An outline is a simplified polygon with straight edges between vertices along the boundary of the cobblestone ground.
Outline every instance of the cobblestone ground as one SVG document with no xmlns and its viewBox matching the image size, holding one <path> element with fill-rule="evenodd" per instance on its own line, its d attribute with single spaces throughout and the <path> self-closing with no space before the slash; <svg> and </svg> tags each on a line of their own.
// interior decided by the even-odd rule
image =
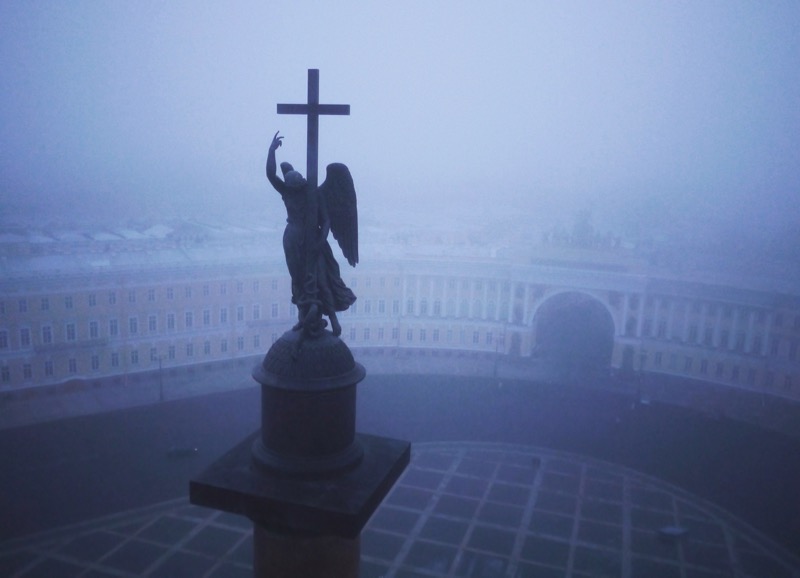
<svg viewBox="0 0 800 578">
<path fill-rule="evenodd" d="M 529 446 L 483 443 L 421 443 L 414 446 L 411 464 L 362 533 L 362 578 L 476 577 L 487 578 L 614 577 L 633 578 L 800 578 L 800 561 L 749 526 L 716 507 L 651 477 L 600 461 Z M 247 519 L 193 506 L 182 499 L 4 544 L 0 553 L 0 575 L 22 578 L 105 577 L 232 578 L 252 576 L 252 529 Z M 672 541 L 661 538 L 658 531 L 669 525 L 687 530 L 685 536 Z"/>
</svg>

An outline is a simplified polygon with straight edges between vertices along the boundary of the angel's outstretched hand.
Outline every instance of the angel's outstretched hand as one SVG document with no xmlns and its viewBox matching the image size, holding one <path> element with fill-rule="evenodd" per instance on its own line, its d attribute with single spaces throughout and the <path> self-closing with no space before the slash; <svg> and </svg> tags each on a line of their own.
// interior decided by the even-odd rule
<svg viewBox="0 0 800 578">
<path fill-rule="evenodd" d="M 273 137 L 272 142 L 270 146 L 270 151 L 274 151 L 282 145 L 282 139 L 284 138 L 283 136 L 279 136 L 279 131 L 277 131 Z"/>
</svg>

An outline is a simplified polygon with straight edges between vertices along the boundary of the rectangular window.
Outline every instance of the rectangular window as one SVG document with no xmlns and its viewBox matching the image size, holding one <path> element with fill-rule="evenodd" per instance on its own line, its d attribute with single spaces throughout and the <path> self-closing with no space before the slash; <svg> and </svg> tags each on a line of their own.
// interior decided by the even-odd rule
<svg viewBox="0 0 800 578">
<path fill-rule="evenodd" d="M 414 301 L 413 299 L 409 299 L 408 298 L 407 303 L 406 313 L 409 315 L 413 314 L 414 310 Z"/>
<path fill-rule="evenodd" d="M 18 302 L 18 306 L 19 312 L 27 312 L 28 308 L 28 304 L 26 299 L 20 299 Z"/>
<path fill-rule="evenodd" d="M 219 314 L 220 320 L 220 324 L 226 324 L 228 321 L 228 309 L 226 308 L 221 308 Z"/>
<path fill-rule="evenodd" d="M 688 357 L 685 357 L 684 367 L 684 371 L 689 372 L 692 368 L 693 363 L 693 359 L 692 358 L 687 356 Z"/>
<path fill-rule="evenodd" d="M 185 286 L 185 298 L 187 298 L 187 299 L 192 297 L 192 288 L 191 286 L 187 286 L 186 288 Z"/>
<path fill-rule="evenodd" d="M 661 368 L 663 361 L 663 352 L 659 351 L 655 353 L 654 363 L 655 367 Z"/>
<path fill-rule="evenodd" d="M 253 319 L 255 320 L 259 320 L 260 318 L 260 305 L 258 304 L 254 304 L 253 307 Z"/>
<path fill-rule="evenodd" d="M 170 287 L 168 287 L 166 291 L 166 296 L 168 300 L 173 300 L 174 298 L 174 288 Z"/>
<path fill-rule="evenodd" d="M 363 338 L 365 342 L 368 342 L 370 338 L 370 328 L 365 328 L 363 334 Z"/>
<path fill-rule="evenodd" d="M 174 345 L 170 345 L 169 347 L 168 345 L 168 359 L 170 360 L 174 360 L 176 356 L 176 349 Z"/>
<path fill-rule="evenodd" d="M 203 309 L 203 325 L 205 326 L 209 326 L 211 322 L 210 321 L 211 316 L 210 311 L 209 309 L 205 309 L 204 311 Z"/>
<path fill-rule="evenodd" d="M 223 281 L 220 285 L 220 295 L 226 295 L 227 293 L 227 284 L 224 282 Z"/>
<path fill-rule="evenodd" d="M 252 287 L 253 293 L 258 293 L 260 288 L 260 284 L 258 280 L 254 280 L 252 284 Z"/>
<path fill-rule="evenodd" d="M 112 320 L 109 320 L 109 336 L 114 337 L 118 336 L 119 332 L 119 329 L 118 320 L 114 319 L 110 319 Z"/>
<path fill-rule="evenodd" d="M 392 307 L 392 314 L 394 315 L 398 315 L 400 311 L 400 301 L 398 300 L 393 300 Z"/>
<path fill-rule="evenodd" d="M 207 340 L 205 342 L 204 340 L 203 351 L 204 355 L 210 355 L 211 353 L 211 342 Z"/>
<path fill-rule="evenodd" d="M 116 292 L 111 290 L 108 294 L 108 305 L 112 305 L 116 304 Z"/>
<path fill-rule="evenodd" d="M 715 369 L 715 373 L 716 377 L 720 378 L 723 376 L 724 372 L 724 364 L 721 362 L 717 362 L 716 365 Z"/>
<path fill-rule="evenodd" d="M 44 370 L 45 376 L 50 377 L 52 377 L 54 373 L 54 369 L 53 362 L 49 360 L 45 362 L 44 366 Z"/>
<path fill-rule="evenodd" d="M 130 317 L 129 320 L 129 334 L 132 335 L 136 335 L 138 332 L 138 318 L 134 317 Z"/>
<path fill-rule="evenodd" d="M 744 351 L 744 348 L 746 336 L 745 333 L 739 333 L 737 337 L 736 348 L 737 351 L 742 352 Z"/>
<path fill-rule="evenodd" d="M 478 344 L 479 342 L 479 333 L 478 331 L 474 331 L 472 340 L 473 344 Z"/>
<path fill-rule="evenodd" d="M 139 363 L 139 354 L 138 350 L 132 350 L 130 353 L 130 360 L 131 364 L 135 365 Z"/>
<path fill-rule="evenodd" d="M 68 370 L 70 374 L 78 373 L 77 372 L 77 360 L 74 358 L 70 358 L 68 361 Z"/>
<path fill-rule="evenodd" d="M 369 314 L 371 313 L 371 300 L 367 299 L 364 303 L 364 313 L 368 315 Z"/>
<path fill-rule="evenodd" d="M 237 281 L 236 285 L 236 289 L 237 293 L 242 293 L 243 291 L 243 284 L 241 281 Z"/>
<path fill-rule="evenodd" d="M 150 362 L 154 362 L 158 361 L 158 359 L 157 348 L 153 347 L 151 347 L 149 356 Z"/>
<path fill-rule="evenodd" d="M 278 281 L 274 279 L 271 282 L 271 288 L 274 292 L 275 291 L 278 289 Z"/>
<path fill-rule="evenodd" d="M 426 330 L 421 328 L 419 336 L 419 341 L 421 342 L 425 342 L 426 340 Z"/>
<path fill-rule="evenodd" d="M 91 369 L 96 372 L 99 368 L 99 356 L 95 354 L 91 356 Z"/>
<path fill-rule="evenodd" d="M 186 346 L 186 356 L 189 357 L 193 357 L 194 354 L 194 350 L 193 343 L 187 343 Z"/>
<path fill-rule="evenodd" d="M 150 303 L 155 301 L 155 289 L 151 288 L 147 290 L 147 299 Z"/>
<path fill-rule="evenodd" d="M 157 330 L 157 316 L 152 314 L 148 316 L 148 331 L 151 332 L 156 332 Z"/>
<path fill-rule="evenodd" d="M 356 328 L 354 327 L 350 327 L 349 334 L 351 342 L 356 340 Z"/>
<path fill-rule="evenodd" d="M 53 338 L 52 327 L 48 325 L 42 326 L 42 344 L 50 344 L 53 342 Z"/>
<path fill-rule="evenodd" d="M 0 371 L 1 378 L 3 383 L 11 381 L 10 380 L 10 367 L 3 365 Z"/>
<path fill-rule="evenodd" d="M 97 321 L 89 321 L 89 339 L 95 339 L 99 338 L 99 325 Z"/>
<path fill-rule="evenodd" d="M 227 352 L 228 348 L 228 346 L 227 339 L 222 339 L 220 343 L 220 351 L 223 353 Z"/>
<path fill-rule="evenodd" d="M 439 329 L 434 329 L 432 335 L 433 342 L 439 342 L 439 338 L 440 334 Z"/>
<path fill-rule="evenodd" d="M 76 325 L 73 323 L 68 323 L 66 326 L 66 341 L 76 341 Z"/>
<path fill-rule="evenodd" d="M 24 364 L 23 365 L 23 378 L 27 380 L 32 379 L 32 366 L 30 363 L 26 363 Z"/>
<path fill-rule="evenodd" d="M 31 343 L 31 334 L 29 328 L 20 328 L 20 345 L 22 348 L 26 348 L 30 347 Z"/>
<path fill-rule="evenodd" d="M 398 339 L 399 334 L 399 330 L 396 326 L 392 328 L 391 339 L 396 340 Z"/>
<path fill-rule="evenodd" d="M 413 340 L 413 331 L 412 329 L 408 329 L 407 332 L 407 341 L 409 341 L 409 342 Z"/>
<path fill-rule="evenodd" d="M 774 382 L 774 374 L 772 371 L 768 371 L 765 373 L 764 382 L 765 386 L 769 387 L 773 386 Z"/>
<path fill-rule="evenodd" d="M 167 316 L 167 329 L 170 330 L 175 330 L 176 323 L 175 314 L 173 313 L 168 313 Z"/>
<path fill-rule="evenodd" d="M 257 334 L 253 336 L 253 347 L 255 348 L 259 348 L 260 346 L 260 334 Z"/>
<path fill-rule="evenodd" d="M 119 359 L 119 353 L 117 352 L 112 352 L 111 355 L 111 366 L 115 368 L 119 367 L 120 362 Z"/>
<path fill-rule="evenodd" d="M 279 307 L 277 303 L 273 303 L 271 306 L 271 317 L 273 318 L 277 318 L 279 314 Z"/>
<path fill-rule="evenodd" d="M 244 320 L 244 307 L 240 305 L 238 305 L 236 311 L 236 318 L 238 322 L 240 322 Z"/>
<path fill-rule="evenodd" d="M 0 349 L 6 349 L 9 347 L 8 332 L 7 330 L 3 330 L 1 331 L 0 332 Z"/>
<path fill-rule="evenodd" d="M 210 288 L 208 284 L 204 284 L 202 288 L 202 292 L 204 297 L 208 297 L 210 293 Z"/>
<path fill-rule="evenodd" d="M 244 337 L 240 336 L 238 337 L 237 338 L 237 350 L 241 352 L 244 348 Z"/>
<path fill-rule="evenodd" d="M 705 359 L 701 360 L 700 373 L 704 375 L 707 374 L 708 370 L 708 361 Z"/>
<path fill-rule="evenodd" d="M 487 332 L 485 337 L 485 341 L 486 345 L 491 345 L 493 342 L 493 333 L 491 332 Z"/>
<path fill-rule="evenodd" d="M 128 295 L 128 302 L 131 303 L 135 303 L 136 301 L 136 294 L 135 290 L 129 290 Z"/>
<path fill-rule="evenodd" d="M 92 293 L 88 295 L 88 304 L 91 308 L 96 306 L 96 294 Z"/>
<path fill-rule="evenodd" d="M 188 311 L 186 312 L 185 313 L 185 328 L 189 329 L 193 327 L 193 313 L 194 312 Z"/>
<path fill-rule="evenodd" d="M 381 314 L 385 314 L 385 300 L 382 299 L 378 301 L 378 313 Z"/>
<path fill-rule="evenodd" d="M 64 301 L 65 309 L 73 309 L 73 305 L 74 305 L 72 296 L 66 296 Z"/>
<path fill-rule="evenodd" d="M 45 297 L 44 297 L 42 299 L 41 297 L 40 309 L 43 311 L 49 310 L 49 298 Z"/>
</svg>

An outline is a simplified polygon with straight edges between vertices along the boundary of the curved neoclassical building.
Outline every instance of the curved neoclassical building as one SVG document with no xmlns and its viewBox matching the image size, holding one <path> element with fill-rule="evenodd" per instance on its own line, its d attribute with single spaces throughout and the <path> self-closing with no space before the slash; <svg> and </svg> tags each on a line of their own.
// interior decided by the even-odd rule
<svg viewBox="0 0 800 578">
<path fill-rule="evenodd" d="M 419 257 L 387 254 L 368 258 L 357 269 L 344 271 L 346 280 L 359 297 L 354 307 L 342 316 L 343 337 L 358 354 L 371 356 L 376 371 L 436 371 L 436 364 L 448 366 L 447 371 L 519 372 L 559 379 L 613 376 L 616 380 L 667 398 L 685 382 L 695 383 L 688 403 L 702 403 L 703 390 L 757 394 L 760 399 L 800 400 L 800 296 L 730 284 L 690 282 L 618 264 L 574 261 L 458 257 L 452 256 Z M 148 231 L 38 239 L 5 239 L 0 300 L 0 392 L 21 392 L 64 383 L 124 382 L 148 372 L 260 355 L 295 321 L 288 280 L 277 243 L 267 241 L 263 233 L 240 236 L 225 230 L 217 236 L 198 226 L 176 236 L 154 227 Z"/>
</svg>

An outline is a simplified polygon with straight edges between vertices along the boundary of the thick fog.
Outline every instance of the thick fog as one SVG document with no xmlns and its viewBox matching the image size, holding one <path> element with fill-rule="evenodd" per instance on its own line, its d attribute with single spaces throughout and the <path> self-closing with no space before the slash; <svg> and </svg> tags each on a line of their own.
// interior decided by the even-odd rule
<svg viewBox="0 0 800 578">
<path fill-rule="evenodd" d="M 350 117 L 323 117 L 320 122 L 320 164 L 344 161 L 354 174 L 363 216 L 384 216 L 424 205 L 426 213 L 448 221 L 468 209 L 475 215 L 508 211 L 539 223 L 567 219 L 578 210 L 591 211 L 595 227 L 644 229 L 706 242 L 708 235 L 763 243 L 766 248 L 797 247 L 800 133 L 800 6 L 795 2 L 404 2 L 400 3 L 318 2 L 32 2 L 13 0 L 0 4 L 0 190 L 4 218 L 27 217 L 35 207 L 46 220 L 74 212 L 82 216 L 220 215 L 233 209 L 252 215 L 282 212 L 263 175 L 268 139 L 279 129 L 286 138 L 278 159 L 305 166 L 305 118 L 276 115 L 277 102 L 305 102 L 307 68 L 319 68 L 321 103 L 351 104 Z"/>
</svg>

